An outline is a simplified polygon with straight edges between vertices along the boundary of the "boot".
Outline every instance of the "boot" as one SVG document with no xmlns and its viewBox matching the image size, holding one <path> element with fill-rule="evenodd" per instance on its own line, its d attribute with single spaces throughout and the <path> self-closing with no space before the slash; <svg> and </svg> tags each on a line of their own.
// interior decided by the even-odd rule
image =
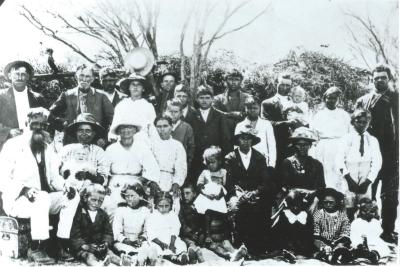
<svg viewBox="0 0 400 267">
<path fill-rule="evenodd" d="M 69 240 L 65 239 L 58 238 L 58 245 L 59 249 L 58 254 L 58 259 L 66 262 L 70 262 L 74 260 L 74 258 L 69 251 L 69 246 L 68 241 Z"/>
<path fill-rule="evenodd" d="M 28 260 L 29 262 L 33 262 L 34 264 L 38 264 L 51 265 L 55 264 L 55 260 L 53 258 L 49 257 L 45 250 L 40 248 L 35 249 L 29 248 L 27 254 Z"/>
<path fill-rule="evenodd" d="M 196 253 L 197 255 L 198 263 L 202 263 L 206 261 L 205 260 L 202 253 L 201 249 L 198 247 L 197 248 Z"/>
<path fill-rule="evenodd" d="M 196 252 L 194 248 L 193 247 L 189 247 L 188 252 L 189 263 L 191 264 L 195 264 L 198 260 L 198 257 Z"/>
</svg>

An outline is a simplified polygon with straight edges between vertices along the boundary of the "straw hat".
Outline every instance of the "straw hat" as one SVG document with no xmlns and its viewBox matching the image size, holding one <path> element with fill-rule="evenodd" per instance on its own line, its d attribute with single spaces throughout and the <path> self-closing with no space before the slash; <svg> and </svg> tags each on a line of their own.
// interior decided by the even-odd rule
<svg viewBox="0 0 400 267">
<path fill-rule="evenodd" d="M 312 142 L 317 141 L 317 139 L 313 131 L 310 129 L 306 127 L 300 127 L 296 129 L 295 130 L 290 137 L 290 139 L 291 141 L 304 140 Z"/>
<path fill-rule="evenodd" d="M 259 143 L 261 140 L 260 138 L 255 135 L 257 134 L 255 131 L 250 125 L 247 125 L 243 128 L 238 130 L 236 134 L 234 136 L 234 145 L 239 145 L 239 138 L 243 136 L 246 136 L 251 137 L 252 141 L 252 146 L 253 146 Z"/>
<path fill-rule="evenodd" d="M 69 124 L 66 130 L 66 134 L 73 136 L 76 134 L 76 131 L 79 125 L 86 124 L 90 125 L 97 135 L 105 135 L 106 132 L 104 128 L 99 124 L 91 113 L 82 113 L 77 116 L 77 118 L 70 124 Z"/>
<path fill-rule="evenodd" d="M 34 69 L 32 66 L 32 65 L 25 61 L 21 61 L 17 60 L 19 61 L 14 61 L 7 64 L 5 67 L 3 72 L 6 79 L 9 80 L 9 74 L 12 68 L 17 67 L 25 67 L 29 75 L 30 79 L 33 77 L 34 73 Z"/>
<path fill-rule="evenodd" d="M 124 67 L 132 73 L 134 73 L 138 75 L 145 76 L 151 71 L 155 63 L 155 59 L 153 54 L 149 49 L 141 47 L 132 50 L 126 55 L 124 60 L 125 64 Z"/>
</svg>

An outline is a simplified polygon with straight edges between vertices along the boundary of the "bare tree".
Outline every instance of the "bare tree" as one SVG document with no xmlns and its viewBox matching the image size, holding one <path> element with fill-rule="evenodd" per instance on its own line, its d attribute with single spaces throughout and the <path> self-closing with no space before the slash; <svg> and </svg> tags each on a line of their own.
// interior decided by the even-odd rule
<svg viewBox="0 0 400 267">
<path fill-rule="evenodd" d="M 346 24 L 346 28 L 350 36 L 352 41 L 349 45 L 355 56 L 361 59 L 370 70 L 378 63 L 384 63 L 392 66 L 395 70 L 396 74 L 398 74 L 398 40 L 398 21 L 397 17 L 398 9 L 398 2 L 395 2 L 392 9 L 393 16 L 388 15 L 386 24 L 376 22 L 369 14 L 361 15 L 354 11 L 344 11 L 345 15 L 350 18 L 350 22 Z"/>
<path fill-rule="evenodd" d="M 55 21 L 62 24 L 62 28 L 57 30 L 45 24 L 25 6 L 22 6 L 20 13 L 34 26 L 48 36 L 64 44 L 90 62 L 96 62 L 76 45 L 62 34 L 62 29 L 67 29 L 94 39 L 98 41 L 103 46 L 96 58 L 109 60 L 116 66 L 122 66 L 124 63 L 124 55 L 135 47 L 147 46 L 153 53 L 156 59 L 158 57 L 157 42 L 157 24 L 159 13 L 159 5 L 154 1 L 145 0 L 141 1 L 132 1 L 126 0 L 116 1 L 105 0 L 96 2 L 96 7 L 77 15 L 73 18 L 67 18 L 58 12 L 46 11 Z"/>
<path fill-rule="evenodd" d="M 193 94 L 203 78 L 202 73 L 206 68 L 207 59 L 210 51 L 214 43 L 218 40 L 232 33 L 239 31 L 248 26 L 261 16 L 266 13 L 270 6 L 271 5 L 267 5 L 242 24 L 229 28 L 229 24 L 233 21 L 234 17 L 247 5 L 253 0 L 246 0 L 234 5 L 229 1 L 224 1 L 224 11 L 221 22 L 217 26 L 215 29 L 207 31 L 207 25 L 216 8 L 222 1 L 192 1 L 192 8 L 190 9 L 183 26 L 180 43 L 180 50 L 181 58 L 184 58 L 183 44 L 186 36 L 186 30 L 190 21 L 193 20 L 194 34 L 192 44 L 192 52 L 190 64 L 190 88 Z M 182 81 L 186 75 L 183 68 L 181 71 Z M 211 32 L 211 34 L 206 34 L 206 32 Z"/>
</svg>

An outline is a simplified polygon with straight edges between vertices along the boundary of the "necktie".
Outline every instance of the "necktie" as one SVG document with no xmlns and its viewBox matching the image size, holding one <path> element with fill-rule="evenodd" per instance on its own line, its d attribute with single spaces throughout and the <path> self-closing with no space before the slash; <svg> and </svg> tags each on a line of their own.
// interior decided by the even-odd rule
<svg viewBox="0 0 400 267">
<path fill-rule="evenodd" d="M 81 94 L 80 97 L 80 109 L 81 113 L 87 113 L 88 111 L 87 104 L 87 100 L 88 94 Z"/>
<path fill-rule="evenodd" d="M 360 136 L 360 146 L 359 151 L 362 157 L 364 154 L 364 136 L 362 133 Z"/>
</svg>

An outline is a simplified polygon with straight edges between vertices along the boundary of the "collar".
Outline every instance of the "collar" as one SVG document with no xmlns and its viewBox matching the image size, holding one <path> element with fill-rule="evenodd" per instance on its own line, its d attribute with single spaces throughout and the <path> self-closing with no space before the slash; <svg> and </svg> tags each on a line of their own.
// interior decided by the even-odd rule
<svg viewBox="0 0 400 267">
<path fill-rule="evenodd" d="M 245 157 L 246 158 L 251 157 L 252 153 L 252 148 L 250 148 L 249 152 L 246 154 L 244 154 L 238 147 L 239 155 L 240 153 L 241 157 Z"/>
<path fill-rule="evenodd" d="M 95 88 L 91 87 L 90 86 L 88 93 L 89 94 L 94 95 L 95 93 Z M 80 90 L 79 86 L 78 88 L 77 86 L 78 94 L 79 95 L 83 94 Z"/>
<path fill-rule="evenodd" d="M 206 109 L 207 110 L 199 109 L 201 113 L 207 113 L 211 110 L 211 106 L 210 108 Z"/>
<path fill-rule="evenodd" d="M 291 211 L 288 209 L 286 209 L 283 211 L 288 220 L 290 224 L 294 224 L 297 221 L 302 224 L 305 225 L 307 221 L 307 214 L 305 211 L 301 211 L 300 213 L 296 215 Z"/>
<path fill-rule="evenodd" d="M 180 124 L 181 122 L 180 118 L 172 127 L 173 132 Z"/>
</svg>

